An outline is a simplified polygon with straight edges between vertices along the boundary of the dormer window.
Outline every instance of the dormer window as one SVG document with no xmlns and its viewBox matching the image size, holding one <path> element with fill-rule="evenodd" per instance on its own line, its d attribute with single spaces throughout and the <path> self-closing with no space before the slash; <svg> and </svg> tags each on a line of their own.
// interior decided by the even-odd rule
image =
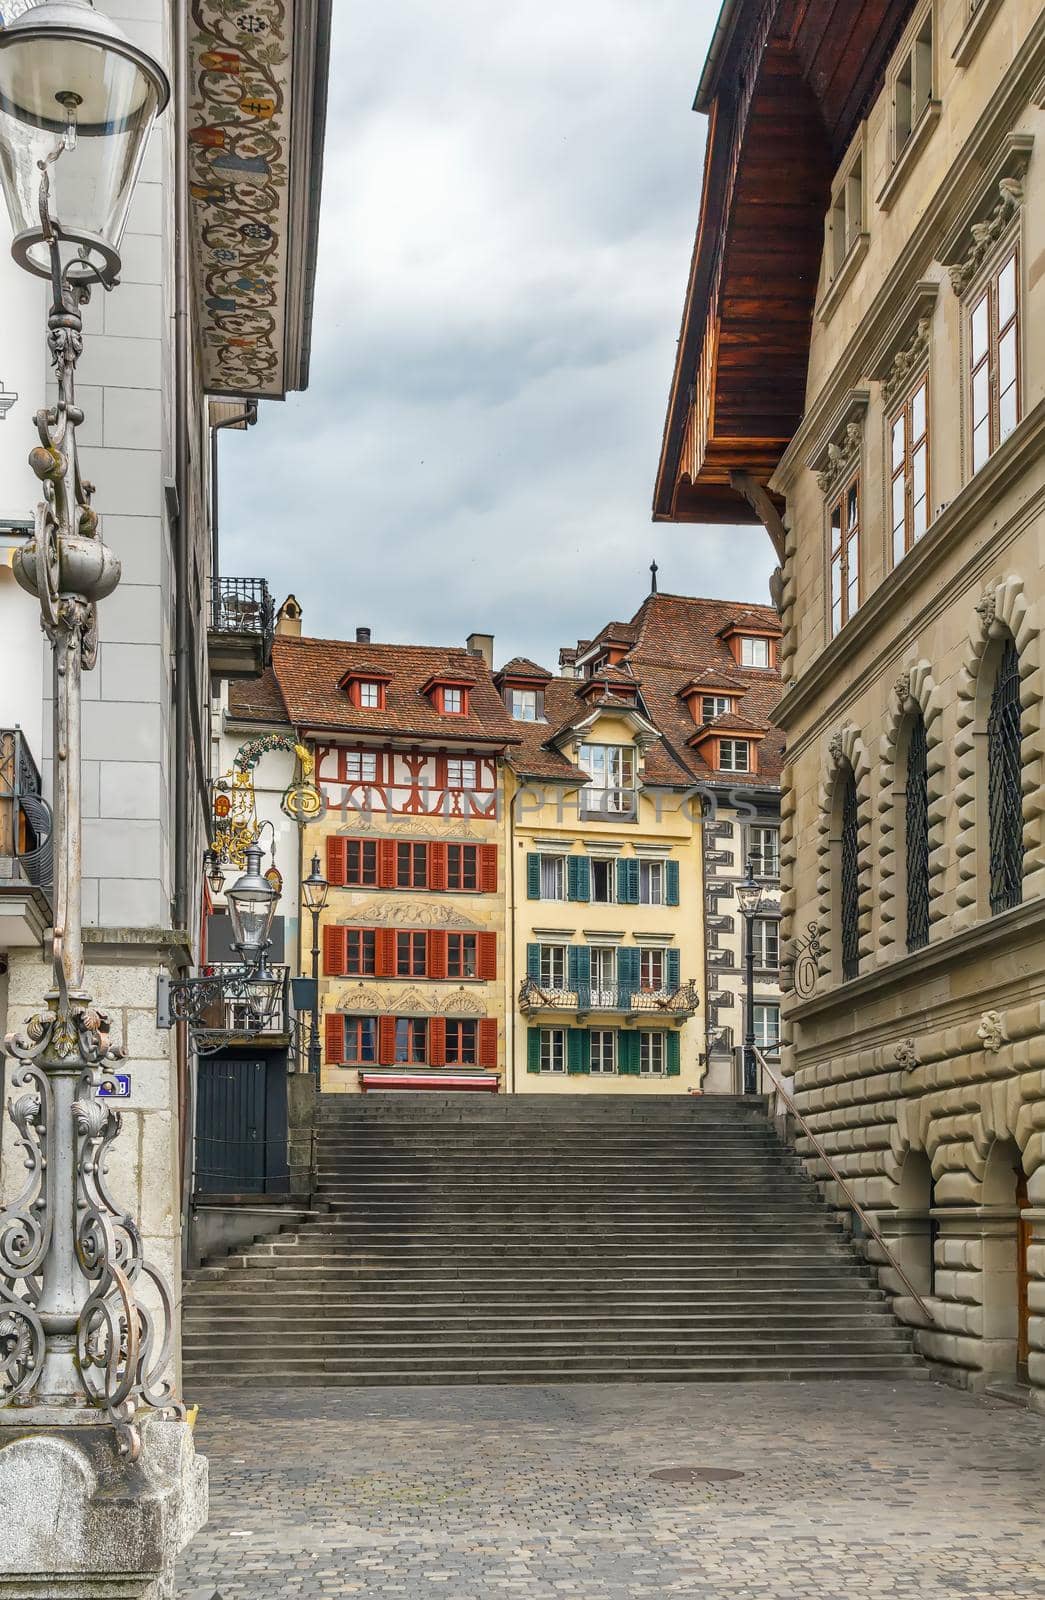
<svg viewBox="0 0 1045 1600">
<path fill-rule="evenodd" d="M 442 704 L 440 708 L 445 715 L 463 715 L 465 708 L 465 691 L 460 688 L 451 688 L 442 689 Z"/>
<path fill-rule="evenodd" d="M 376 672 L 371 667 L 370 671 L 353 669 L 344 674 L 340 681 L 339 686 L 346 694 L 350 703 L 355 707 L 362 710 L 384 710 L 386 706 L 386 691 L 389 680 L 387 676 Z"/>
<path fill-rule="evenodd" d="M 382 706 L 383 694 L 383 685 L 373 680 L 361 680 L 358 685 L 359 697 L 359 704 L 362 709 L 378 709 Z"/>
<path fill-rule="evenodd" d="M 748 772 L 752 770 L 751 753 L 751 744 L 748 740 L 724 737 L 719 739 L 718 762 L 719 770 L 729 772 Z"/>
<path fill-rule="evenodd" d="M 739 640 L 740 650 L 740 664 L 745 667 L 762 668 L 768 669 L 771 665 L 770 654 L 770 642 L 768 638 L 764 638 L 742 635 Z"/>
<path fill-rule="evenodd" d="M 533 688 L 509 688 L 507 695 L 508 708 L 513 719 L 530 722 L 544 721 L 544 692 Z"/>
<path fill-rule="evenodd" d="M 703 721 L 707 723 L 719 716 L 727 714 L 733 709 L 733 700 L 730 696 L 711 694 L 702 696 L 702 704 L 701 713 Z"/>
<path fill-rule="evenodd" d="M 428 696 L 435 710 L 444 716 L 467 716 L 470 709 L 470 692 L 472 685 L 471 681 L 449 677 L 433 676 L 423 687 L 422 692 Z"/>
</svg>

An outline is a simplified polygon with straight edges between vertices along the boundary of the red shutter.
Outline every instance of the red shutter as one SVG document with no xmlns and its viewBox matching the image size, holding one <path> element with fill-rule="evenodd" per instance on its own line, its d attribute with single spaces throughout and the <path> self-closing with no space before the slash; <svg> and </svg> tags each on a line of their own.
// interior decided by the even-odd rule
<svg viewBox="0 0 1045 1600">
<path fill-rule="evenodd" d="M 446 1026 L 445 1019 L 440 1017 L 432 1017 L 428 1023 L 428 1052 L 429 1064 L 433 1066 L 444 1066 L 446 1062 Z"/>
<path fill-rule="evenodd" d="M 427 976 L 431 979 L 446 979 L 448 963 L 447 956 L 448 936 L 444 930 L 433 930 L 428 933 L 427 964 Z"/>
<path fill-rule="evenodd" d="M 483 932 L 477 936 L 477 975 L 480 980 L 495 981 L 497 976 L 496 934 Z"/>
<path fill-rule="evenodd" d="M 396 841 L 389 839 L 378 840 L 378 886 L 383 888 L 394 887 L 396 883 Z"/>
<path fill-rule="evenodd" d="M 395 1061 L 395 1049 L 396 1017 L 388 1015 L 383 1015 L 378 1018 L 378 1060 L 381 1065 L 393 1065 Z"/>
<path fill-rule="evenodd" d="M 326 841 L 326 875 L 330 885 L 345 886 L 347 878 L 347 839 L 343 836 L 330 835 Z"/>
<path fill-rule="evenodd" d="M 497 1064 L 498 1025 L 495 1018 L 483 1018 L 478 1025 L 478 1065 L 487 1068 L 495 1068 Z"/>
<path fill-rule="evenodd" d="M 393 977 L 396 973 L 396 933 L 394 929 L 381 928 L 375 931 L 375 975 L 379 977 Z"/>
<path fill-rule="evenodd" d="M 498 885 L 497 845 L 481 845 L 479 849 L 479 862 L 478 885 L 481 893 L 496 893 Z"/>
<path fill-rule="evenodd" d="M 447 886 L 447 870 L 448 866 L 447 847 L 446 843 L 434 842 L 428 845 L 428 888 L 435 890 L 445 890 Z"/>
<path fill-rule="evenodd" d="M 325 1053 L 328 1064 L 341 1064 L 344 1060 L 344 1028 L 345 1018 L 343 1013 L 330 1013 L 325 1018 Z"/>
<path fill-rule="evenodd" d="M 323 971 L 326 976 L 344 976 L 347 965 L 347 930 L 344 926 L 328 926 L 323 929 Z"/>
</svg>

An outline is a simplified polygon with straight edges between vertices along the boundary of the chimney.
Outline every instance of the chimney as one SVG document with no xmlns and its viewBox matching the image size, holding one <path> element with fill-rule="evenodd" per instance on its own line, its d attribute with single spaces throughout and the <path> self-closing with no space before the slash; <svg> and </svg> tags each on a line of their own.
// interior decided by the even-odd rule
<svg viewBox="0 0 1045 1600">
<path fill-rule="evenodd" d="M 277 613 L 276 634 L 280 637 L 289 637 L 300 638 L 302 631 L 302 609 L 293 594 L 289 594 L 280 607 Z"/>
<path fill-rule="evenodd" d="M 371 629 L 368 627 L 356 627 L 356 644 L 367 644 L 371 643 Z"/>
<path fill-rule="evenodd" d="M 493 671 L 494 638 L 493 634 L 472 632 L 466 639 L 466 649 L 471 653 L 481 656 L 488 671 Z"/>
</svg>

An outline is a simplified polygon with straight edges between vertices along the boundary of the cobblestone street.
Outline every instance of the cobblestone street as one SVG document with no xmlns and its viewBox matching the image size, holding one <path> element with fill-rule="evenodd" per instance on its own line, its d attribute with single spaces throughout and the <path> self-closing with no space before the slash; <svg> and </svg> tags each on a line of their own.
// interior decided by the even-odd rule
<svg viewBox="0 0 1045 1600">
<path fill-rule="evenodd" d="M 211 1460 L 211 1521 L 189 1550 L 181 1578 L 188 1593 L 237 1597 L 420 1596 L 472 1600 L 515 1594 L 530 1600 L 635 1600 L 670 1595 L 735 1600 L 853 1599 L 1039 1600 L 1045 1589 L 1045 1419 L 997 1401 L 974 1399 L 930 1383 L 708 1385 L 210 1390 L 201 1393 L 197 1443 Z M 665 1481 L 650 1474 L 671 1467 L 730 1468 L 743 1476 L 719 1481 Z"/>
</svg>

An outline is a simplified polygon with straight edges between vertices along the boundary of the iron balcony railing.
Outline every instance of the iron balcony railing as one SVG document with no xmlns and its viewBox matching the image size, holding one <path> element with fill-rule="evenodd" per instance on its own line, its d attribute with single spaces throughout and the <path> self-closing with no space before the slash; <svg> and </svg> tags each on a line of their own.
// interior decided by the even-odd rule
<svg viewBox="0 0 1045 1600">
<path fill-rule="evenodd" d="M 205 974 L 221 982 L 226 976 L 230 977 L 232 993 L 220 993 L 200 1018 L 204 1030 L 228 1036 L 227 1043 L 241 1041 L 254 1043 L 263 1038 L 276 1039 L 289 1036 L 291 1029 L 289 998 L 289 965 L 273 964 L 269 970 L 278 982 L 278 993 L 274 995 L 268 981 L 254 985 L 241 983 L 242 967 L 231 963 L 208 963 L 204 970 Z"/>
<path fill-rule="evenodd" d="M 266 581 L 262 579 L 215 577 L 212 582 L 210 630 L 218 634 L 256 634 L 270 645 L 275 629 L 274 604 Z"/>
<path fill-rule="evenodd" d="M 519 1009 L 525 1013 L 546 1010 L 577 1013 L 614 1012 L 629 1015 L 676 1017 L 692 1015 L 700 1004 L 696 984 L 690 981 L 673 990 L 647 990 L 626 985 L 614 984 L 600 987 L 588 985 L 562 989 L 543 986 L 537 980 L 528 977 L 523 980 L 519 995 Z"/>
<path fill-rule="evenodd" d="M 23 877 L 34 887 L 49 891 L 52 879 L 51 809 L 43 798 L 40 773 L 23 732 L 16 728 L 0 730 L 0 858 L 17 863 Z"/>
</svg>

